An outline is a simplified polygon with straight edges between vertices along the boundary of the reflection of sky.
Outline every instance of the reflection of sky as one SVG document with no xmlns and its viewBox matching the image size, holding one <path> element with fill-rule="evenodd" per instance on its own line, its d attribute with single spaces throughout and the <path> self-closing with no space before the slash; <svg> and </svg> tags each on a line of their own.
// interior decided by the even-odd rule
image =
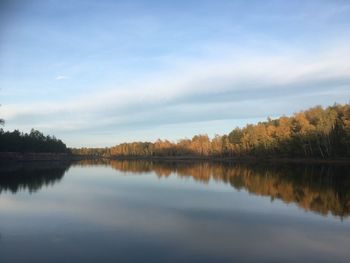
<svg viewBox="0 0 350 263">
<path fill-rule="evenodd" d="M 348 249 L 350 222 L 305 212 L 294 205 L 287 205 L 278 200 L 271 203 L 269 198 L 250 195 L 245 190 L 237 191 L 229 185 L 213 182 L 206 184 L 199 183 L 190 178 L 181 179 L 175 176 L 158 179 L 154 173 L 146 173 L 142 175 L 127 175 L 105 167 L 86 168 L 80 167 L 72 167 L 59 184 L 44 188 L 33 194 L 22 192 L 16 194 L 4 193 L 0 196 L 0 232 L 2 236 L 0 243 L 0 252 L 3 259 L 28 257 L 36 262 L 46 262 L 49 255 L 58 261 L 72 257 L 78 259 L 101 259 L 110 260 L 114 257 L 121 259 L 144 259 L 150 256 L 158 257 L 160 261 L 169 258 L 174 261 L 186 258 L 199 260 L 232 259 L 267 261 L 276 260 L 295 261 L 315 259 L 319 262 L 339 259 L 340 261 L 350 256 Z M 15 250 L 24 252 L 12 254 Z"/>
</svg>

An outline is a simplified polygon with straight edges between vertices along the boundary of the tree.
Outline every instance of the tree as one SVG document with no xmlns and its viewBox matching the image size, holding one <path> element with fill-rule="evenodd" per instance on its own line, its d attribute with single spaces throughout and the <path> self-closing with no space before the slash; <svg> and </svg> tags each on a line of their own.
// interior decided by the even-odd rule
<svg viewBox="0 0 350 263">
<path fill-rule="evenodd" d="M 4 131 L 0 128 L 0 152 L 36 152 L 65 153 L 69 152 L 69 150 L 64 143 L 60 140 L 53 137 L 44 135 L 40 132 L 32 129 L 29 134 L 25 133 L 21 133 L 21 132 L 17 130 L 11 131 L 13 132 L 8 131 Z"/>
<path fill-rule="evenodd" d="M 0 127 L 2 124 L 3 126 L 5 122 L 4 119 L 0 118 Z M 1 105 L 0 104 L 0 106 L 1 106 Z"/>
<path fill-rule="evenodd" d="M 216 136 L 211 139 L 206 135 L 197 135 L 190 139 L 179 140 L 177 143 L 166 140 L 158 140 L 154 143 L 148 142 L 141 142 L 123 143 L 110 148 L 100 149 L 75 149 L 74 153 L 91 154 L 102 156 L 179 156 L 187 155 L 196 156 L 255 156 L 317 158 L 350 157 L 350 104 L 341 105 L 336 104 L 330 107 L 324 108 L 317 106 L 304 111 L 299 112 L 289 117 L 285 116 L 275 119 L 268 118 L 266 121 L 255 124 L 248 124 L 242 128 L 235 127 L 228 135 Z M 42 135 L 33 133 L 34 138 Z"/>
</svg>

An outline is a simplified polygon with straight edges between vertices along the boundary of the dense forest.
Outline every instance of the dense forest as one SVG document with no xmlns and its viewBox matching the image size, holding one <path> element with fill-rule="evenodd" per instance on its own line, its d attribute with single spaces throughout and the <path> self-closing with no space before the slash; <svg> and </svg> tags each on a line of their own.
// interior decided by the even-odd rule
<svg viewBox="0 0 350 263">
<path fill-rule="evenodd" d="M 2 129 L 0 129 L 0 152 L 22 152 L 45 153 L 67 153 L 71 151 L 67 147 L 61 140 L 57 139 L 53 136 L 46 136 L 40 132 L 36 130 L 32 129 L 29 133 L 22 133 L 17 130 L 11 131 L 13 132 L 7 131 L 6 132 Z"/>
<path fill-rule="evenodd" d="M 204 157 L 237 157 L 254 156 L 258 157 L 315 158 L 327 159 L 334 158 L 350 157 L 350 104 L 336 104 L 326 108 L 318 106 L 297 113 L 289 117 L 283 116 L 276 119 L 269 118 L 265 121 L 254 124 L 249 124 L 242 128 L 235 128 L 229 134 L 221 136 L 217 135 L 211 139 L 206 135 L 197 135 L 190 139 L 182 139 L 176 142 L 165 140 L 158 140 L 154 142 L 141 142 L 123 143 L 109 148 L 90 148 L 68 149 L 62 141 L 52 136 L 46 136 L 33 128 L 30 133 L 22 133 L 17 130 L 11 132 L 0 129 L 0 152 L 36 152 L 67 153 L 72 150 L 72 154 L 99 157 L 169 157 L 173 156 Z"/>
<path fill-rule="evenodd" d="M 171 142 L 167 140 L 158 140 L 154 143 L 148 142 L 140 142 L 124 143 L 108 148 L 89 148 L 71 149 L 74 154 L 95 156 L 112 157 L 133 156 L 138 157 L 167 156 L 195 156 L 228 157 L 253 156 L 303 158 L 320 158 L 324 159 L 329 158 L 350 157 L 350 104 L 336 104 L 326 108 L 318 106 L 296 113 L 290 117 L 283 116 L 279 118 L 275 119 L 268 118 L 266 121 L 255 124 L 249 124 L 242 128 L 236 128 L 226 135 L 220 136 L 218 135 L 211 139 L 206 135 L 197 135 L 190 139 L 183 139 L 176 142 Z"/>
</svg>

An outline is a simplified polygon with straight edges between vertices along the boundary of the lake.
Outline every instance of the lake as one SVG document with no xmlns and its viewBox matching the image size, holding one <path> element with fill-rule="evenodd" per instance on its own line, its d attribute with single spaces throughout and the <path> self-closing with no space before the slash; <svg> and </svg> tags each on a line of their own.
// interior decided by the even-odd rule
<svg viewBox="0 0 350 263">
<path fill-rule="evenodd" d="M 287 165 L 254 165 L 226 163 L 188 162 L 106 161 L 83 161 L 75 163 L 42 162 L 32 163 L 0 164 L 0 262 L 176 262 L 350 262 L 350 167 L 341 166 Z"/>
</svg>

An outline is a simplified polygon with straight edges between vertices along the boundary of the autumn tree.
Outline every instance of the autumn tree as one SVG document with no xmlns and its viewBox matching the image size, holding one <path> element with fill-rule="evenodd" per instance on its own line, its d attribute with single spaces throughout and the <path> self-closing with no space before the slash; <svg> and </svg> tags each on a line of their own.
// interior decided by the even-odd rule
<svg viewBox="0 0 350 263">
<path fill-rule="evenodd" d="M 217 156 L 228 157 L 249 156 L 272 157 L 325 158 L 346 157 L 350 157 L 350 104 L 336 104 L 330 107 L 324 108 L 317 106 L 304 111 L 299 112 L 290 117 L 284 116 L 274 119 L 269 118 L 265 121 L 254 124 L 249 124 L 242 128 L 235 127 L 229 134 L 220 136 L 218 135 L 211 139 L 206 135 L 197 135 L 190 139 L 182 139 L 177 142 L 173 142 L 166 140 L 158 140 L 154 143 L 148 142 L 141 142 L 123 143 L 110 148 L 100 149 L 81 149 L 80 152 L 93 152 L 101 156 Z M 78 148 L 73 151 L 79 153 Z"/>
</svg>

